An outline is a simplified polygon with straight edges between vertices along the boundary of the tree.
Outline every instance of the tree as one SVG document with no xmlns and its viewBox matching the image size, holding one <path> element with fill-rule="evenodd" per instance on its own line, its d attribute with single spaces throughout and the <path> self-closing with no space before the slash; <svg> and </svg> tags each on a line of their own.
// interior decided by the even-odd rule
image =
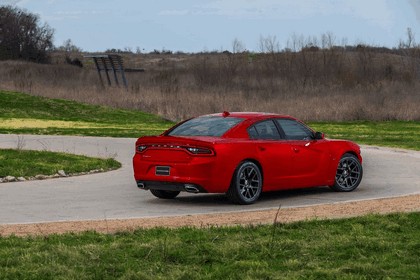
<svg viewBox="0 0 420 280">
<path fill-rule="evenodd" d="M 245 51 L 246 50 L 245 45 L 238 39 L 236 37 L 232 43 L 232 47 L 233 53 L 240 53 Z"/>
<path fill-rule="evenodd" d="M 53 39 L 54 30 L 48 26 L 48 24 L 41 25 L 38 15 L 33 14 L 19 8 L 10 6 L 0 6 L 0 60 L 13 59 L 20 59 L 42 63 L 45 63 L 49 61 L 49 52 L 53 47 L 52 39 Z"/>
<path fill-rule="evenodd" d="M 412 48 L 416 46 L 415 40 L 415 36 L 411 28 L 407 28 L 406 35 L 407 33 L 407 37 L 406 41 L 404 41 L 400 40 L 399 47 L 399 48 L 403 48 L 408 49 Z"/>
<path fill-rule="evenodd" d="M 75 53 L 82 52 L 82 49 L 75 45 L 71 40 L 72 39 L 68 39 L 63 42 L 63 45 L 58 47 L 57 50 L 61 51 L 65 51 L 67 53 L 72 53 L 77 52 Z"/>
<path fill-rule="evenodd" d="M 268 36 L 266 37 L 260 36 L 259 44 L 259 48 L 260 52 L 265 53 L 275 53 L 280 52 L 280 45 L 278 41 L 276 36 Z"/>
</svg>

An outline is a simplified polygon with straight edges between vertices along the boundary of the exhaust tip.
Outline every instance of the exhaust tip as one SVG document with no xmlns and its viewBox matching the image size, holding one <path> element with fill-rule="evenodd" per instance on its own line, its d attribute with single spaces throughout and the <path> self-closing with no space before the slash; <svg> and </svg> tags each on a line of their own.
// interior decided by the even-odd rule
<svg viewBox="0 0 420 280">
<path fill-rule="evenodd" d="M 185 191 L 191 193 L 199 193 L 200 191 L 195 185 L 191 184 L 185 184 L 184 187 Z"/>
<path fill-rule="evenodd" d="M 144 184 L 145 183 L 142 183 L 138 182 L 137 185 L 138 188 L 143 189 L 145 190 L 146 188 Z"/>
</svg>

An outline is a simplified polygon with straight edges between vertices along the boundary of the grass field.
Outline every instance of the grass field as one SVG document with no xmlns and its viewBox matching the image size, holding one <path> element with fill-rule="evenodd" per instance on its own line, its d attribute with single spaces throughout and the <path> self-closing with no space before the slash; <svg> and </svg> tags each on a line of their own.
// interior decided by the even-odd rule
<svg viewBox="0 0 420 280">
<path fill-rule="evenodd" d="M 357 122 L 348 122 L 326 123 L 310 123 L 310 126 L 315 129 L 326 133 L 327 138 L 350 139 L 360 144 L 375 145 L 420 150 L 420 122 L 408 121 L 394 121 L 378 122 L 361 121 Z"/>
<path fill-rule="evenodd" d="M 153 115 L 138 111 L 120 110 L 105 107 L 89 105 L 71 101 L 38 97 L 20 93 L 0 91 L 0 99 L 4 105 L 0 107 L 0 133 L 56 134 L 65 135 L 105 136 L 122 137 L 137 137 L 145 135 L 158 135 L 171 126 L 173 123 Z M 348 139 L 353 140 L 360 144 L 369 144 L 420 150 L 420 122 L 412 121 L 390 121 L 384 122 L 358 121 L 356 122 L 341 122 L 329 123 L 315 122 L 310 124 L 314 129 L 324 132 L 330 138 Z"/>
<path fill-rule="evenodd" d="M 383 121 L 388 120 L 411 120 L 420 121 L 420 113 L 418 109 L 420 102 L 420 83 L 418 76 L 420 48 L 411 49 L 389 50 L 359 45 L 335 48 L 331 46 L 324 49 L 276 52 L 272 50 L 265 53 L 246 53 L 156 54 L 123 54 L 125 66 L 131 68 L 146 68 L 144 72 L 126 73 L 129 88 L 102 87 L 92 60 L 83 58 L 81 53 L 55 53 L 54 64 L 38 64 L 21 61 L 0 61 L 0 88 L 52 98 L 58 98 L 111 107 L 138 110 L 155 114 L 174 121 L 178 121 L 192 116 L 223 111 L 256 111 L 289 114 L 306 121 L 344 121 L 367 120 Z M 76 55 L 85 63 L 83 69 L 66 63 L 64 58 Z M 305 48 L 306 42 L 299 47 Z"/>
<path fill-rule="evenodd" d="M 14 237 L 0 238 L 0 279 L 214 279 L 417 279 L 420 274 L 418 255 L 420 248 L 420 213 L 384 215 L 374 215 L 342 220 L 313 221 L 263 226 L 210 228 L 149 229 L 115 234 L 84 233 L 22 238 Z"/>
<path fill-rule="evenodd" d="M 67 174 L 84 172 L 101 169 L 105 170 L 118 169 L 122 164 L 111 158 L 106 159 L 94 158 L 84 156 L 44 151 L 10 150 L 12 149 L 0 149 L 0 178 L 8 176 L 21 177 L 32 177 L 40 174 L 43 175 L 51 175 L 55 174 L 60 170 L 64 170 Z"/>
<path fill-rule="evenodd" d="M 0 237 L 0 279 L 225 279 L 417 279 L 420 274 L 418 255 L 420 248 L 420 213 L 377 215 L 341 220 L 312 221 L 266 226 L 206 228 L 153 229 L 113 234 L 102 234 L 91 232 L 76 234 L 53 235 L 42 237 Z M 64 134 L 135 137 L 151 134 L 159 134 L 173 124 L 155 116 L 134 111 L 120 110 L 82 104 L 70 101 L 39 98 L 19 93 L 0 91 L 0 99 L 5 106 L 0 106 L 0 133 Z M 420 150 L 420 122 L 391 121 L 387 122 L 365 122 L 310 123 L 313 128 L 326 133 L 327 137 L 352 139 L 360 143 L 407 148 Z M 16 154 L 23 151 L 9 151 Z"/>
<path fill-rule="evenodd" d="M 36 97 L 21 93 L 0 91 L 0 98 L 1 102 L 0 111 L 0 133 L 54 134 L 67 135 L 105 136 L 124 137 L 137 137 L 143 135 L 148 135 L 159 134 L 171 125 L 172 123 L 154 115 L 136 111 L 112 109 L 108 107 L 89 105 L 72 101 L 65 100 Z"/>
</svg>

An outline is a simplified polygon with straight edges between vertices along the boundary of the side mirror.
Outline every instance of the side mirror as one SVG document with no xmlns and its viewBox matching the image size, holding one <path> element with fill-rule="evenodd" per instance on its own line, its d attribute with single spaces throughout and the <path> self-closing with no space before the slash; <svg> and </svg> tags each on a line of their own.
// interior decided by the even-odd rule
<svg viewBox="0 0 420 280">
<path fill-rule="evenodd" d="M 324 133 L 320 132 L 315 132 L 314 135 L 314 139 L 317 140 L 321 140 L 325 138 L 325 137 Z"/>
</svg>

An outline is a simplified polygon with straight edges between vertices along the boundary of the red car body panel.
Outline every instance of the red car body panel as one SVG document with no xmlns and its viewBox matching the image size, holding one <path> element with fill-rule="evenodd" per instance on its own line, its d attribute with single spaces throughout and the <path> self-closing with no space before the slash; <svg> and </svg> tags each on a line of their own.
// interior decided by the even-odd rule
<svg viewBox="0 0 420 280">
<path fill-rule="evenodd" d="M 246 160 L 254 162 L 260 167 L 263 179 L 263 192 L 287 189 L 334 185 L 336 171 L 339 160 L 346 153 L 353 153 L 362 162 L 359 146 L 351 141 L 322 139 L 296 140 L 279 139 L 275 140 L 251 139 L 249 135 L 248 129 L 258 122 L 270 119 L 286 119 L 298 121 L 292 117 L 274 114 L 256 113 L 230 113 L 228 117 L 243 118 L 244 120 L 227 131 L 221 137 L 195 136 L 171 136 L 167 135 L 173 128 L 158 136 L 149 136 L 139 138 L 136 143 L 136 152 L 133 158 L 134 177 L 136 181 L 144 183 L 153 182 L 157 184 L 193 184 L 199 186 L 201 192 L 218 193 L 225 193 L 229 189 L 235 170 L 241 162 Z M 168 167 L 169 175 L 158 175 L 156 169 L 160 166 Z M 203 148 L 206 154 L 193 154 L 188 148 Z M 222 116 L 222 114 L 214 114 L 210 116 Z M 139 151 L 140 146 L 145 150 Z"/>
</svg>

